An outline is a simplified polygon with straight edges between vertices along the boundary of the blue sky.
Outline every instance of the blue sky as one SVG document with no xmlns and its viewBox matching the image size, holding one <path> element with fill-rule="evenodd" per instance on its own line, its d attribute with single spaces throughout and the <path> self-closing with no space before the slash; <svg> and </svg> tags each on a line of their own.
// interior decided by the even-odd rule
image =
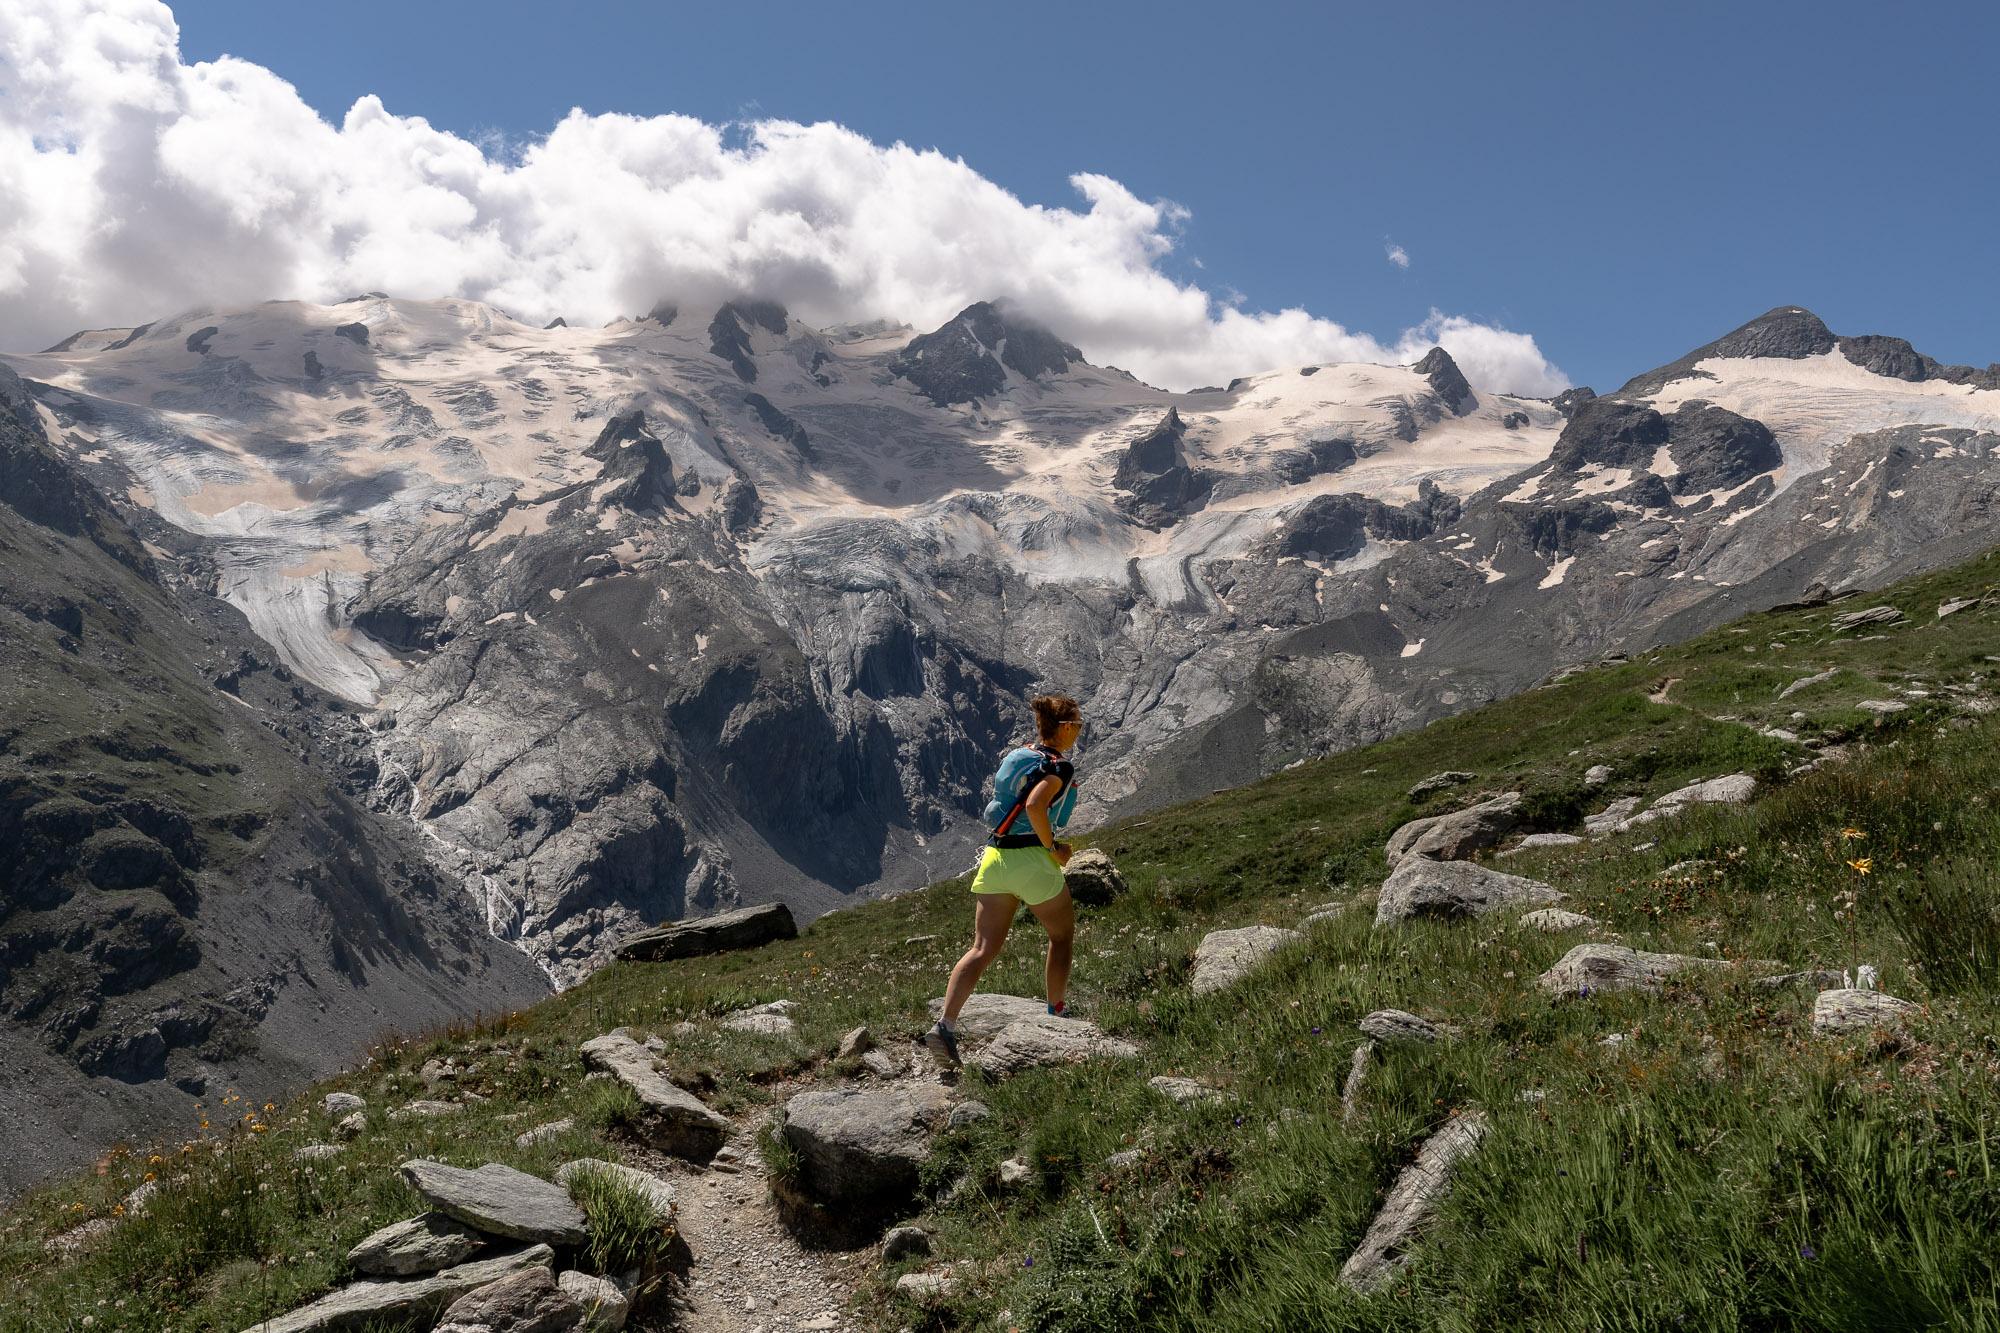
<svg viewBox="0 0 2000 1333">
<path fill-rule="evenodd" d="M 1999 154 L 1993 150 L 1992 66 L 2000 53 L 2000 6 L 1800 4 L 1552 5 L 737 5 L 344 3 L 324 7 L 206 0 L 176 8 L 186 62 L 232 54 L 269 67 L 333 122 L 366 93 L 466 137 L 543 135 L 569 110 L 838 122 L 875 140 L 942 149 L 1029 202 L 1076 207 L 1069 174 L 1094 171 L 1191 210 L 1166 271 L 1261 310 L 1296 305 L 1385 339 L 1437 308 L 1529 332 L 1574 381 L 1607 388 L 1780 303 L 1808 304 L 1840 332 L 1895 332 L 1945 360 L 2000 360 Z M 1408 252 L 1407 270 L 1384 257 L 1391 242 Z"/>
</svg>

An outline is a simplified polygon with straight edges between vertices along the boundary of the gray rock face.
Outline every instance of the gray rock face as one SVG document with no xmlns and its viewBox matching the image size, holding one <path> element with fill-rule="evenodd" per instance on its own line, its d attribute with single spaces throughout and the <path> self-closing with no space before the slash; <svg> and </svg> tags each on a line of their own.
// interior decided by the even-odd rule
<svg viewBox="0 0 2000 1333">
<path fill-rule="evenodd" d="M 1074 853 L 1064 870 L 1065 883 L 1074 901 L 1086 906 L 1106 906 L 1128 891 L 1126 881 L 1107 853 L 1097 848 L 1086 848 Z"/>
<path fill-rule="evenodd" d="M 1479 851 L 1496 846 L 1520 823 L 1521 794 L 1512 791 L 1459 811 L 1413 821 L 1397 829 L 1384 848 L 1391 867 L 1400 863 L 1405 857 L 1414 855 L 1442 861 L 1467 859 Z"/>
<path fill-rule="evenodd" d="M 1047 1005 L 1045 1000 L 999 993 L 975 992 L 964 1005 L 956 1022 L 961 1040 L 968 1037 L 976 1039 L 991 1038 L 1014 1022 L 1023 1020 L 1032 1021 L 1046 1016 Z M 935 1022 L 942 1016 L 944 1000 L 940 997 L 929 1001 L 930 1018 Z"/>
<path fill-rule="evenodd" d="M 1604 810 L 1584 818 L 1585 829 L 1593 836 L 1600 836 L 1616 831 L 1638 808 L 1641 803 L 1640 797 L 1624 797 L 1610 803 Z"/>
<path fill-rule="evenodd" d="M 1575 946 L 1538 978 L 1538 985 L 1550 994 L 1581 997 L 1600 992 L 1633 989 L 1657 990 L 1674 974 L 1688 970 L 1712 970 L 1730 967 L 1726 961 L 1691 956 L 1642 952 L 1616 944 L 1590 943 Z"/>
<path fill-rule="evenodd" d="M 1032 380 L 1060 373 L 1082 360 L 1082 353 L 1037 326 L 1008 318 L 992 303 L 980 302 L 966 308 L 941 328 L 912 340 L 890 366 L 890 372 L 907 380 L 939 407 L 968 402 L 1000 393 L 1008 384 L 1004 367 Z"/>
<path fill-rule="evenodd" d="M 548 1245 L 539 1244 L 489 1258 L 462 1264 L 425 1277 L 402 1280 L 360 1280 L 291 1312 L 247 1327 L 242 1333 L 315 1333 L 407 1320 L 431 1320 L 459 1297 L 513 1274 L 531 1269 L 548 1273 L 554 1254 Z"/>
<path fill-rule="evenodd" d="M 1402 1171 L 1357 1248 L 1343 1266 L 1340 1280 L 1359 1291 L 1371 1291 L 1387 1283 L 1412 1258 L 1412 1246 L 1450 1189 L 1450 1177 L 1456 1165 L 1476 1151 L 1490 1128 L 1484 1113 L 1473 1111 L 1454 1118 L 1424 1143 L 1415 1162 Z"/>
<path fill-rule="evenodd" d="M 1156 427 L 1133 440 L 1120 457 L 1112 484 L 1129 496 L 1129 508 L 1137 521 L 1151 527 L 1166 527 L 1203 505 L 1213 487 L 1214 477 L 1206 470 L 1189 466 L 1183 444 L 1188 429 L 1176 409 L 1170 408 Z"/>
<path fill-rule="evenodd" d="M 1432 775 L 1413 785 L 1407 793 L 1409 800 L 1418 801 L 1435 794 L 1476 780 L 1478 775 L 1469 771 L 1447 770 Z"/>
<path fill-rule="evenodd" d="M 690 1093 L 672 1083 L 659 1068 L 655 1055 L 629 1036 L 614 1032 L 585 1042 L 579 1051 L 586 1068 L 613 1076 L 636 1094 L 647 1116 L 649 1141 L 662 1150 L 684 1156 L 705 1157 L 719 1147 L 731 1128 L 729 1121 Z"/>
<path fill-rule="evenodd" d="M 1234 985 L 1273 954 L 1305 937 L 1299 931 L 1269 926 L 1252 926 L 1211 932 L 1199 944 L 1194 957 L 1191 978 L 1191 988 L 1196 995 L 1210 994 Z"/>
<path fill-rule="evenodd" d="M 582 1310 L 582 1321 L 578 1328 L 580 1333 L 615 1333 L 625 1327 L 630 1310 L 630 1300 L 617 1283 L 607 1278 L 569 1269 L 557 1277 L 558 1287 Z"/>
<path fill-rule="evenodd" d="M 1882 605 L 1834 616 L 1829 622 L 1829 628 L 1838 631 L 1846 631 L 1870 627 L 1897 624 L 1906 618 L 1899 608 L 1889 605 Z"/>
<path fill-rule="evenodd" d="M 971 1057 L 988 1077 L 1001 1081 L 1027 1070 L 1099 1059 L 1127 1059 L 1136 1057 L 1139 1051 L 1132 1044 L 1110 1036 L 1087 1020 L 1054 1016 L 1044 1013 L 1010 1022 Z"/>
<path fill-rule="evenodd" d="M 1536 907 L 1554 903 L 1562 896 L 1548 885 L 1522 877 L 1505 874 L 1463 861 L 1437 862 L 1415 855 L 1404 858 L 1382 885 L 1375 918 L 1377 928 L 1423 917 L 1450 919 L 1474 917 L 1510 907 Z"/>
<path fill-rule="evenodd" d="M 949 1112 L 950 1096 L 942 1087 L 924 1086 L 880 1091 L 837 1090 L 800 1092 L 784 1105 L 779 1116 L 779 1131 L 801 1159 L 801 1187 L 823 1203 L 869 1208 L 891 1204 L 906 1198 L 916 1185 L 918 1169 L 927 1154 L 930 1140 Z"/>
<path fill-rule="evenodd" d="M 559 1186 L 502 1164 L 490 1163 L 472 1171 L 424 1159 L 404 1162 L 401 1171 L 404 1180 L 440 1212 L 485 1234 L 563 1246 L 580 1245 L 586 1238 L 586 1220 Z"/>
<path fill-rule="evenodd" d="M 1815 998 L 1813 1013 L 1813 1031 L 1820 1035 L 1831 1035 L 1857 1031 L 1887 1030 L 1900 1031 L 1922 1011 L 1919 1005 L 1878 991 L 1848 988 L 1822 990 Z"/>
<path fill-rule="evenodd" d="M 1442 347 L 1435 346 L 1413 366 L 1414 371 L 1428 379 L 1434 392 L 1450 408 L 1454 415 L 1465 416 L 1477 406 L 1477 401 L 1467 380 L 1455 362 Z"/>
<path fill-rule="evenodd" d="M 348 1254 L 348 1262 L 357 1272 L 373 1276 L 406 1276 L 432 1272 L 462 1264 L 487 1244 L 478 1232 L 441 1213 L 428 1213 L 380 1229 L 357 1244 Z"/>
<path fill-rule="evenodd" d="M 583 1316 L 582 1308 L 559 1284 L 548 1268 L 534 1267 L 502 1278 L 461 1297 L 446 1309 L 437 1333 L 573 1333 Z"/>
<path fill-rule="evenodd" d="M 1402 1042 L 1424 1044 L 1436 1042 L 1446 1036 L 1446 1031 L 1436 1024 L 1406 1011 L 1391 1009 L 1372 1012 L 1361 1019 L 1356 1026 L 1373 1041 L 1386 1045 Z"/>
<path fill-rule="evenodd" d="M 664 961 L 758 947 L 771 941 L 796 938 L 797 925 L 789 907 L 782 903 L 767 903 L 644 931 L 626 938 L 616 948 L 617 957 L 625 961 Z"/>
<path fill-rule="evenodd" d="M 654 1221 L 663 1227 L 674 1225 L 676 1215 L 676 1193 L 672 1183 L 656 1175 L 620 1164 L 591 1158 L 567 1161 L 557 1172 L 557 1182 L 576 1195 L 581 1181 L 588 1179 L 610 1182 L 643 1199 L 651 1208 Z"/>
<path fill-rule="evenodd" d="M 353 1093 L 333 1092 L 325 1095 L 322 1101 L 322 1111 L 326 1115 L 335 1119 L 365 1109 L 366 1101 Z"/>
</svg>

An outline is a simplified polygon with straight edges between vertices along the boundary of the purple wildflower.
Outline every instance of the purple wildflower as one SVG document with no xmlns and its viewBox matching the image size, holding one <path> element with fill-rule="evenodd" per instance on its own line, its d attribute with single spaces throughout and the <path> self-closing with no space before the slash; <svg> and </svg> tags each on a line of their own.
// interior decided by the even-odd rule
<svg viewBox="0 0 2000 1333">
<path fill-rule="evenodd" d="M 1801 1245 L 1799 1249 L 1800 1257 L 1805 1260 L 1810 1261 L 1817 1259 L 1817 1252 L 1809 1242 Z"/>
<path fill-rule="evenodd" d="M 1032 1268 L 1034 1262 L 1032 1256 L 1028 1256 L 1024 1258 L 1024 1267 L 1028 1268 Z"/>
</svg>

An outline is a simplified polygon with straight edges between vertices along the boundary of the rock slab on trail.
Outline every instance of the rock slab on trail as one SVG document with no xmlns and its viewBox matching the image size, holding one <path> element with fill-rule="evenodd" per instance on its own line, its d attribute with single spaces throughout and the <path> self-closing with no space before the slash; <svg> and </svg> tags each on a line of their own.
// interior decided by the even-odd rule
<svg viewBox="0 0 2000 1333">
<path fill-rule="evenodd" d="M 483 1235 L 441 1212 L 431 1212 L 384 1227 L 355 1244 L 347 1259 L 356 1272 L 372 1276 L 408 1276 L 439 1271 L 463 1263 L 486 1244 Z"/>
<path fill-rule="evenodd" d="M 553 1252 L 548 1245 L 537 1244 L 514 1252 L 453 1267 L 427 1277 L 404 1280 L 366 1280 L 353 1283 L 285 1315 L 249 1326 L 243 1333 L 309 1333 L 361 1327 L 376 1322 L 430 1320 L 457 1298 L 529 1267 L 547 1271 L 553 1261 Z"/>
<path fill-rule="evenodd" d="M 1412 1243 L 1450 1190 L 1450 1175 L 1456 1164 L 1474 1152 L 1490 1129 L 1484 1114 L 1476 1111 L 1456 1117 L 1430 1137 L 1420 1149 L 1416 1161 L 1402 1171 L 1357 1248 L 1341 1269 L 1341 1281 L 1360 1291 L 1377 1289 L 1410 1261 Z"/>
<path fill-rule="evenodd" d="M 1537 979 L 1542 990 L 1559 995 L 1587 995 L 1594 992 L 1633 989 L 1659 989 L 1669 977 L 1684 970 L 1711 970 L 1733 966 L 1724 960 L 1638 951 L 1625 946 L 1605 943 L 1588 943 L 1575 946 Z"/>
<path fill-rule="evenodd" d="M 465 1294 L 447 1308 L 436 1333 L 573 1333 L 584 1315 L 581 1306 L 559 1286 L 553 1273 L 545 1267 L 531 1267 Z"/>
<path fill-rule="evenodd" d="M 627 937 L 615 948 L 615 956 L 621 961 L 665 961 L 757 947 L 772 941 L 795 938 L 798 929 L 789 907 L 782 903 L 769 903 L 643 931 Z"/>
<path fill-rule="evenodd" d="M 929 1085 L 885 1090 L 820 1090 L 798 1093 L 779 1111 L 779 1133 L 800 1158 L 800 1187 L 823 1203 L 869 1206 L 897 1201 L 914 1189 L 932 1137 L 950 1111 L 950 1096 L 943 1087 Z"/>
<path fill-rule="evenodd" d="M 956 1030 L 960 1038 L 991 1038 L 1016 1020 L 1047 1017 L 1047 1005 L 1044 1000 L 999 993 L 977 992 L 967 999 L 956 1021 Z M 934 1022 L 942 1017 L 944 1001 L 941 997 L 929 1000 L 929 1013 Z"/>
<path fill-rule="evenodd" d="M 972 1057 L 986 1076 L 1000 1081 L 1031 1069 L 1103 1059 L 1129 1059 L 1138 1056 L 1138 1049 L 1130 1043 L 1108 1035 L 1090 1021 L 1042 1014 L 1010 1023 Z"/>
<path fill-rule="evenodd" d="M 672 1083 L 660 1070 L 655 1055 L 629 1036 L 617 1031 L 585 1042 L 580 1049 L 585 1068 L 614 1076 L 637 1096 L 647 1115 L 651 1141 L 664 1151 L 690 1156 L 705 1156 L 719 1147 L 731 1129 L 730 1122 L 689 1092 Z"/>
<path fill-rule="evenodd" d="M 1461 861 L 1436 861 L 1415 855 L 1406 857 L 1383 883 L 1377 905 L 1376 926 L 1392 925 L 1420 917 L 1453 919 L 1480 916 L 1507 907 L 1537 907 L 1557 902 L 1562 895 L 1547 884 Z"/>
<path fill-rule="evenodd" d="M 400 1171 L 404 1180 L 440 1212 L 485 1234 L 562 1246 L 580 1245 L 587 1237 L 587 1221 L 560 1186 L 504 1165 L 491 1162 L 473 1171 L 425 1159 L 415 1159 L 404 1163 Z"/>
<path fill-rule="evenodd" d="M 1210 932 L 1199 944 L 1194 955 L 1190 986 L 1196 995 L 1210 994 L 1234 985 L 1274 953 L 1305 938 L 1296 930 L 1261 925 Z"/>
</svg>

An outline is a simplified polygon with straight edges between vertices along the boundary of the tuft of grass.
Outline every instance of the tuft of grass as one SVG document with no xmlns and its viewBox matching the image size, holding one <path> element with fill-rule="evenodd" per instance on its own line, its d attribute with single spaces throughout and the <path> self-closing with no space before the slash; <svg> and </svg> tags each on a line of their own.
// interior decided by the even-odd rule
<svg viewBox="0 0 2000 1333">
<path fill-rule="evenodd" d="M 1900 939 L 1932 989 L 1946 993 L 1991 993 L 2000 989 L 2000 892 L 1996 892 L 1993 863 L 1952 855 L 1922 866 L 1884 896 L 1884 908 Z"/>
<path fill-rule="evenodd" d="M 578 1097 L 574 1120 L 578 1127 L 609 1136 L 635 1134 L 641 1129 L 645 1116 L 644 1105 L 630 1088 L 615 1079 L 586 1080 Z"/>
<path fill-rule="evenodd" d="M 574 1180 L 572 1192 L 590 1227 L 586 1254 L 590 1268 L 597 1273 L 653 1272 L 666 1263 L 675 1241 L 675 1229 L 658 1218 L 651 1202 L 633 1187 L 608 1172 L 584 1172 Z"/>
</svg>

